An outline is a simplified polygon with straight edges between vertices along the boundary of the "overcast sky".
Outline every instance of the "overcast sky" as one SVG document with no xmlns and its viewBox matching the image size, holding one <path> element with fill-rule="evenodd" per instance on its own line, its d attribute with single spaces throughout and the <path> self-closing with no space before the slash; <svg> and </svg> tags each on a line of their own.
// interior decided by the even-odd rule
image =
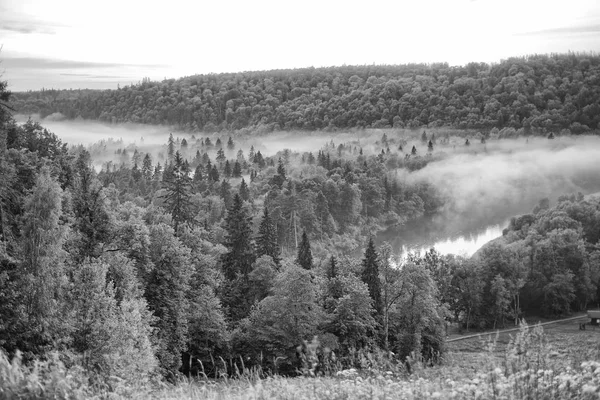
<svg viewBox="0 0 600 400">
<path fill-rule="evenodd" d="M 306 0 L 300 1 L 241 0 L 197 1 L 175 0 L 0 0 L 0 71 L 12 91 L 46 88 L 113 88 L 139 82 L 144 76 L 154 79 L 173 78 L 200 73 L 362 64 L 399 64 L 411 62 L 447 62 L 454 65 L 475 61 L 493 62 L 513 56 L 539 53 L 600 50 L 600 0 L 432 0 L 358 1 Z"/>
</svg>

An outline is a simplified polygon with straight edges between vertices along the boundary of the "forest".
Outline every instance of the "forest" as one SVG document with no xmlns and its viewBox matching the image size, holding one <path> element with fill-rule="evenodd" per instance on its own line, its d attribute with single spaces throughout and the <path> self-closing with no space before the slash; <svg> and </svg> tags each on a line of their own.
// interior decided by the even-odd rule
<svg viewBox="0 0 600 400">
<path fill-rule="evenodd" d="M 387 228 L 435 217 L 447 207 L 448 197 L 428 182 L 397 179 L 397 171 L 419 171 L 447 157 L 441 149 L 452 149 L 447 137 L 423 133 L 416 136 L 417 143 L 383 133 L 368 149 L 353 141 L 328 143 L 315 153 L 284 149 L 268 157 L 252 147 L 243 149 L 235 135 L 165 137 L 161 157 L 134 146 L 107 148 L 106 142 L 86 147 L 69 145 L 37 122 L 16 123 L 9 108 L 22 112 L 24 94 L 16 94 L 13 101 L 3 82 L 0 93 L 0 117 L 0 345 L 9 358 L 18 357 L 24 364 L 57 359 L 93 387 L 109 390 L 158 381 L 175 382 L 182 376 L 226 377 L 247 369 L 288 376 L 330 374 L 348 368 L 358 368 L 376 354 L 409 369 L 416 358 L 431 366 L 444 361 L 446 332 L 450 324 L 468 332 L 514 325 L 524 315 L 562 316 L 597 305 L 600 298 L 600 198 L 579 193 L 541 201 L 530 213 L 512 218 L 503 235 L 470 257 L 440 254 L 434 249 L 400 258 L 387 243 L 377 243 L 377 234 Z M 222 75 L 140 85 L 102 93 L 89 93 L 75 102 L 57 99 L 50 104 L 89 106 L 92 98 L 99 110 L 116 95 L 163 88 L 166 94 L 190 84 L 192 79 L 235 79 Z M 539 58 L 541 65 L 572 63 L 562 72 L 590 80 L 597 61 L 564 56 Z M 462 149 L 499 142 L 517 133 L 513 126 L 493 129 L 460 143 Z M 95 158 L 110 152 L 112 159 L 94 169 Z M 581 108 L 578 115 L 582 119 L 596 103 Z M 514 65 L 519 69 L 538 58 L 530 58 Z M 129 108 L 119 105 L 110 112 L 123 112 Z M 355 74 L 364 67 L 343 69 Z M 291 76 L 301 77 L 308 72 L 295 71 Z M 65 109 L 47 109 L 73 116 Z M 299 98 L 288 93 L 286 103 Z M 175 122 L 164 118 L 147 122 Z M 553 142 L 553 134 L 539 140 Z M 118 122 L 131 117 L 113 116 Z M 367 90 L 368 83 L 353 90 Z"/>
<path fill-rule="evenodd" d="M 96 120 L 113 123 L 124 122 L 165 125 L 192 132 L 211 132 L 250 130 L 264 133 L 280 130 L 335 130 L 353 128 L 385 128 L 452 127 L 460 129 L 522 128 L 528 132 L 566 132 L 579 134 L 597 130 L 600 119 L 600 56 L 596 54 L 570 53 L 510 58 L 495 64 L 471 63 L 464 66 L 450 66 L 446 64 L 372 65 L 198 75 L 156 82 L 145 79 L 139 83 L 113 90 L 46 90 L 15 93 L 13 101 L 19 112 L 58 118 Z"/>
</svg>

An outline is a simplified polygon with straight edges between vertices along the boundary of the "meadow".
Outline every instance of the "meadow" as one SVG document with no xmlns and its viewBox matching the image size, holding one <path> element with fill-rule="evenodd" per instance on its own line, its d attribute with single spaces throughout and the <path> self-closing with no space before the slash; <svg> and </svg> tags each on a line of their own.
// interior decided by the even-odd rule
<svg viewBox="0 0 600 400">
<path fill-rule="evenodd" d="M 363 353 L 358 356 L 359 369 L 340 370 L 325 376 L 314 376 L 308 367 L 300 377 L 264 376 L 257 370 L 234 371 L 220 379 L 207 379 L 200 376 L 184 378 L 174 385 L 163 383 L 122 386 L 116 380 L 111 388 L 94 386 L 74 369 L 67 370 L 59 360 L 38 363 L 32 368 L 23 367 L 16 358 L 10 362 L 0 354 L 0 399 L 39 399 L 44 398 L 67 399 L 100 398 L 170 399 L 436 399 L 600 399 L 600 329 L 579 330 L 577 320 L 545 327 L 523 324 L 517 333 L 483 335 L 477 338 L 449 343 L 448 352 L 442 365 L 430 367 L 417 360 L 412 360 L 410 374 L 404 365 L 390 362 L 381 354 Z"/>
</svg>

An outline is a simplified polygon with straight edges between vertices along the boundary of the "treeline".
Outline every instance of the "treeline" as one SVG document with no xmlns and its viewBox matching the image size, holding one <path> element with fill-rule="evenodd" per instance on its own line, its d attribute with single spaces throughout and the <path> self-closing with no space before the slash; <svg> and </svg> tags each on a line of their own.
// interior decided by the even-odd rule
<svg viewBox="0 0 600 400">
<path fill-rule="evenodd" d="M 415 64 L 395 66 L 351 66 L 199 75 L 156 82 L 145 79 L 141 83 L 116 90 L 47 90 L 15 94 L 12 104 L 19 113 L 48 115 L 58 113 L 69 119 L 82 118 L 115 123 L 130 122 L 174 126 L 184 130 L 209 132 L 248 129 L 262 131 L 301 129 L 305 130 L 401 127 L 452 127 L 462 129 L 523 128 L 529 132 L 559 131 L 566 129 L 575 134 L 597 130 L 600 119 L 600 55 L 570 53 L 511 58 L 496 64 L 475 63 L 452 67 L 447 64 Z"/>
</svg>

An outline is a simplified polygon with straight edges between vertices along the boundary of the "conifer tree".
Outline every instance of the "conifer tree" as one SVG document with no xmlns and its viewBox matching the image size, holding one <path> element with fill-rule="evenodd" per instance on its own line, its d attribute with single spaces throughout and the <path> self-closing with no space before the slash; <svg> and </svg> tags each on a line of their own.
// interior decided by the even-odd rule
<svg viewBox="0 0 600 400">
<path fill-rule="evenodd" d="M 193 182 L 197 184 L 198 183 L 203 181 L 204 179 L 204 169 L 202 165 L 200 164 L 198 164 L 195 169 L 193 180 Z"/>
<path fill-rule="evenodd" d="M 230 178 L 232 174 L 231 164 L 230 164 L 229 160 L 226 160 L 225 163 L 223 173 L 226 178 Z"/>
<path fill-rule="evenodd" d="M 142 165 L 142 172 L 141 170 L 143 177 L 147 180 L 151 180 L 153 174 L 153 170 L 152 161 L 149 153 L 146 153 L 143 160 Z"/>
<path fill-rule="evenodd" d="M 428 143 L 428 152 L 431 152 L 429 153 L 433 152 L 434 148 L 433 143 L 431 140 Z"/>
<path fill-rule="evenodd" d="M 168 158 L 167 160 L 172 162 L 175 154 L 175 142 L 172 133 L 170 133 L 168 141 L 167 152 Z"/>
<path fill-rule="evenodd" d="M 234 164 L 232 172 L 232 176 L 235 178 L 238 178 L 242 176 L 242 170 L 240 162 L 237 159 Z"/>
<path fill-rule="evenodd" d="M 313 265 L 312 253 L 310 247 L 310 243 L 307 235 L 305 231 L 303 231 L 301 242 L 298 248 L 296 263 L 303 268 L 308 270 L 312 269 Z"/>
<path fill-rule="evenodd" d="M 210 171 L 209 176 L 210 180 L 214 182 L 218 182 L 220 179 L 219 173 L 215 164 L 214 166 L 213 164 L 212 168 L 208 169 L 208 168 L 206 169 Z"/>
<path fill-rule="evenodd" d="M 374 302 L 373 304 L 374 308 L 379 315 L 382 311 L 381 286 L 379 275 L 379 266 L 378 257 L 372 237 L 370 238 L 364 256 L 362 263 L 363 270 L 361 277 L 363 282 L 366 283 L 369 289 L 369 293 Z"/>
<path fill-rule="evenodd" d="M 76 262 L 80 262 L 87 257 L 98 257 L 101 252 L 101 247 L 102 243 L 107 243 L 110 238 L 112 225 L 105 196 L 100 183 L 96 178 L 91 165 L 90 155 L 86 150 L 80 153 L 76 163 L 76 170 L 78 174 L 75 181 L 75 187 L 72 192 L 73 202 L 73 210 L 75 218 L 74 228 L 78 235 L 75 244 L 76 248 L 74 253 Z"/>
<path fill-rule="evenodd" d="M 230 280 L 234 280 L 238 274 L 247 275 L 250 271 L 255 258 L 251 238 L 251 219 L 244 208 L 242 199 L 239 194 L 235 194 L 232 205 L 228 211 L 225 221 L 225 225 L 226 235 L 224 244 L 228 251 L 222 255 L 221 259 L 223 266 L 223 271 L 226 278 Z"/>
<path fill-rule="evenodd" d="M 415 146 L 413 145 L 411 152 L 412 155 L 417 155 L 417 150 Z"/>
<path fill-rule="evenodd" d="M 250 192 L 248 187 L 244 179 L 242 178 L 239 189 L 239 194 L 241 198 L 245 201 L 249 201 L 250 199 Z"/>
<path fill-rule="evenodd" d="M 191 225 L 193 217 L 191 208 L 192 208 L 190 199 L 191 195 L 191 180 L 188 169 L 179 152 L 176 151 L 171 174 L 167 179 L 163 181 L 166 187 L 167 192 L 165 196 L 166 209 L 171 215 L 175 232 L 178 232 L 180 225 L 186 223 Z"/>
<path fill-rule="evenodd" d="M 331 255 L 326 274 L 328 279 L 333 279 L 337 277 L 338 275 L 338 269 L 337 262 L 334 256 L 332 255 Z"/>
<path fill-rule="evenodd" d="M 166 224 L 159 224 L 151 227 L 150 234 L 150 257 L 154 267 L 149 275 L 145 296 L 149 306 L 157 319 L 154 325 L 156 329 L 157 355 L 163 374 L 170 379 L 175 377 L 181 365 L 181 353 L 185 350 L 188 339 L 188 323 L 187 318 L 189 305 L 187 298 L 187 294 L 193 272 L 193 267 L 190 261 L 190 249 L 183 245 L 179 239 L 174 235 L 174 230 Z"/>
<path fill-rule="evenodd" d="M 226 180 L 223 180 L 221 183 L 220 192 L 220 196 L 223 200 L 225 207 L 227 208 L 231 207 L 232 204 L 231 187 L 230 183 Z"/>
<path fill-rule="evenodd" d="M 262 220 L 260 224 L 256 241 L 256 251 L 257 259 L 264 255 L 270 256 L 278 267 L 280 266 L 280 255 L 279 246 L 277 241 L 277 237 L 274 225 L 272 221 L 267 207 L 265 206 Z"/>
<path fill-rule="evenodd" d="M 235 149 L 235 145 L 233 140 L 232 137 L 229 137 L 227 144 L 227 148 L 230 150 L 234 150 Z"/>
<path fill-rule="evenodd" d="M 260 151 L 260 149 L 253 158 L 253 162 L 258 165 L 259 169 L 261 169 L 265 167 L 266 165 L 266 163 Z"/>
</svg>

